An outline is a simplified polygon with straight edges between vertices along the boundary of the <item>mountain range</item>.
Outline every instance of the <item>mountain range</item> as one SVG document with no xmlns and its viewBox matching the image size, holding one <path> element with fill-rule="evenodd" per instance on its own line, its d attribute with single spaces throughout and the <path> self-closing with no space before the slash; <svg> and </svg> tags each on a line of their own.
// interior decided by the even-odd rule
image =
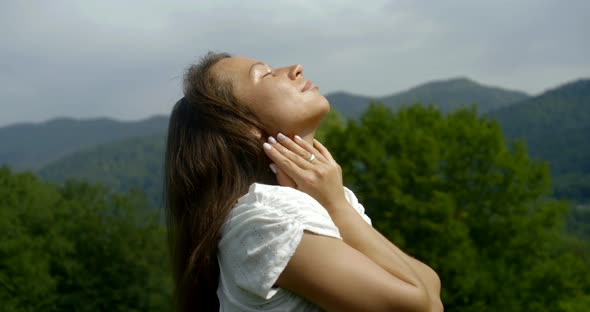
<svg viewBox="0 0 590 312">
<path fill-rule="evenodd" d="M 446 112 L 474 104 L 479 112 L 499 121 L 508 139 L 525 139 L 531 156 L 549 161 L 555 179 L 558 183 L 556 191 L 561 197 L 578 199 L 590 201 L 590 79 L 582 79 L 562 85 L 538 95 L 532 96 L 522 92 L 486 86 L 465 78 L 457 78 L 427 83 L 386 97 L 372 98 L 340 92 L 326 95 L 333 109 L 346 118 L 357 118 L 372 101 L 378 101 L 395 110 L 403 106 L 415 103 L 431 104 Z M 78 120 L 70 119 L 58 119 L 39 124 L 23 124 L 0 128 L 0 165 L 5 164 L 16 170 L 33 170 L 46 179 L 59 182 L 69 177 L 76 177 L 104 183 L 118 190 L 140 188 L 147 192 L 155 206 L 160 203 L 162 166 L 167 116 L 156 116 L 145 120 L 134 122 L 122 122 L 109 119 Z"/>
<path fill-rule="evenodd" d="M 554 181 L 554 196 L 561 198 L 574 198 L 580 201 L 590 202 L 590 79 L 581 79 L 547 91 L 541 95 L 530 98 L 516 104 L 487 113 L 489 117 L 497 119 L 502 127 L 505 137 L 512 140 L 520 139 L 526 142 L 529 155 L 548 161 Z"/>
<path fill-rule="evenodd" d="M 0 128 L 0 165 L 9 165 L 15 170 L 36 170 L 51 162 L 59 159 L 69 154 L 88 148 L 103 144 L 134 137 L 139 137 L 165 131 L 168 123 L 168 116 L 155 116 L 140 121 L 128 122 L 119 121 L 108 118 L 100 118 L 84 120 L 69 118 L 59 118 L 40 123 L 21 123 Z"/>
<path fill-rule="evenodd" d="M 477 107 L 479 113 L 483 113 L 504 107 L 531 97 L 523 92 L 483 85 L 467 78 L 453 78 L 453 79 L 434 81 L 426 83 L 404 91 L 387 96 L 374 98 L 350 94 L 345 92 L 336 92 L 326 96 L 330 103 L 332 108 L 345 118 L 356 118 L 367 108 L 370 102 L 379 102 L 394 110 L 404 106 L 419 103 L 426 105 L 432 104 L 439 108 L 444 114 L 455 110 L 460 107 L 469 106 L 474 103 Z"/>
</svg>

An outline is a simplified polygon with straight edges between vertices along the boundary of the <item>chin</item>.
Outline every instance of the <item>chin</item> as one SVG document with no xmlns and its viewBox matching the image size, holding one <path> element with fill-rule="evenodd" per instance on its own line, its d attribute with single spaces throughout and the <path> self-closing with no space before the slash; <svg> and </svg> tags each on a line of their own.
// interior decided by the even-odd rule
<svg viewBox="0 0 590 312">
<path fill-rule="evenodd" d="M 329 112 L 330 110 L 330 106 L 328 105 L 330 104 L 326 105 L 325 109 L 322 110 L 318 115 L 318 124 L 319 126 L 319 122 L 320 124 Z M 327 101 L 326 102 L 327 104 Z"/>
<path fill-rule="evenodd" d="M 324 115 L 328 113 L 330 111 L 331 107 L 331 106 L 328 100 L 323 96 L 321 96 L 321 100 L 324 102 L 322 103 L 325 111 L 324 114 Z"/>
<path fill-rule="evenodd" d="M 329 102 L 325 97 L 321 96 L 317 100 L 312 103 L 309 108 L 311 110 L 307 116 L 307 120 L 305 123 L 309 125 L 312 124 L 317 127 L 320 123 L 325 117 L 331 109 Z"/>
</svg>

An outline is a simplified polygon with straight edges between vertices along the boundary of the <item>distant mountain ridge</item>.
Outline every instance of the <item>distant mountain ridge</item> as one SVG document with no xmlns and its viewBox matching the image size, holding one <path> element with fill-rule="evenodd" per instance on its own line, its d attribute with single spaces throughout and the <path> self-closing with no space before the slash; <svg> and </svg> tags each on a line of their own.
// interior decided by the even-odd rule
<svg viewBox="0 0 590 312">
<path fill-rule="evenodd" d="M 69 118 L 57 118 L 39 124 L 28 123 L 16 124 L 0 128 L 0 166 L 9 165 L 15 170 L 35 170 L 50 162 L 82 149 L 123 139 L 135 137 L 140 137 L 164 131 L 168 123 L 168 116 L 154 116 L 143 120 L 129 122 L 119 121 L 108 118 L 99 118 L 84 120 Z"/>
<path fill-rule="evenodd" d="M 381 102 L 394 110 L 404 106 L 419 103 L 426 105 L 432 104 L 437 107 L 444 113 L 453 111 L 460 107 L 465 107 L 475 104 L 479 112 L 483 113 L 504 107 L 531 97 L 524 92 L 483 85 L 470 79 L 461 77 L 429 82 L 389 96 L 372 98 L 343 92 L 330 93 L 326 96 L 332 107 L 344 117 L 349 118 L 357 118 L 368 106 L 371 101 Z"/>
<path fill-rule="evenodd" d="M 454 78 L 454 79 L 435 81 L 418 86 L 407 91 L 403 92 L 387 97 L 380 99 L 385 104 L 397 108 L 419 102 L 426 105 L 431 104 L 435 105 L 445 113 L 453 111 L 460 107 L 468 106 L 472 104 L 476 104 L 480 113 L 490 111 L 516 103 L 531 96 L 523 92 L 504 89 L 496 87 L 486 86 L 467 78 Z"/>
<path fill-rule="evenodd" d="M 545 131 L 550 127 L 555 127 L 556 123 L 562 127 L 575 129 L 589 126 L 590 112 L 590 79 L 579 79 L 548 90 L 541 94 L 530 98 L 521 102 L 516 106 L 501 108 L 490 113 L 489 115 L 503 120 L 503 127 L 507 135 L 513 137 L 517 137 L 533 128 L 537 131 Z"/>
<path fill-rule="evenodd" d="M 39 170 L 38 173 L 44 180 L 60 183 L 69 178 L 73 177 L 95 183 L 99 182 L 119 191 L 127 191 L 133 188 L 137 188 L 144 191 L 153 207 L 160 207 L 162 198 L 162 189 L 163 165 L 166 136 L 165 131 L 151 135 L 126 139 L 96 146 L 76 152 L 56 161 L 50 163 Z"/>
<path fill-rule="evenodd" d="M 525 139 L 529 153 L 533 157 L 549 161 L 551 170 L 557 185 L 555 191 L 558 197 L 566 198 L 575 196 L 590 202 L 590 79 L 580 79 L 550 90 L 512 106 L 500 109 L 489 113 L 490 117 L 499 120 L 505 135 L 509 139 Z M 562 188 L 567 184 L 567 189 Z"/>
</svg>

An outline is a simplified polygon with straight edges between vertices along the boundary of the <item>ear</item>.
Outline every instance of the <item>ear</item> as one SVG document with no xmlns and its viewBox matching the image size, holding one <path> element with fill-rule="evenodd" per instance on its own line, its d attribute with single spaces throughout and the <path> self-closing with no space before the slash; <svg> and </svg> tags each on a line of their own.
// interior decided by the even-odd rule
<svg viewBox="0 0 590 312">
<path fill-rule="evenodd" d="M 251 128 L 251 132 L 257 139 L 261 139 L 262 137 L 262 131 L 259 129 L 255 127 L 253 127 Z"/>
</svg>

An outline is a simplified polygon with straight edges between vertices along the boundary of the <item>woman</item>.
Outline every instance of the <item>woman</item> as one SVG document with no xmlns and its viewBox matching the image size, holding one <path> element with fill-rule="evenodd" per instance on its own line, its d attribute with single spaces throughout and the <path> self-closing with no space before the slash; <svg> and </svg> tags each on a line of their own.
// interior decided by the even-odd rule
<svg viewBox="0 0 590 312">
<path fill-rule="evenodd" d="M 180 311 L 314 311 L 322 309 L 330 311 L 441 311 L 440 282 L 436 273 L 427 266 L 405 254 L 372 228 L 370 219 L 353 193 L 342 185 L 341 170 L 326 148 L 313 138 L 321 120 L 329 110 L 329 103 L 311 82 L 303 78 L 303 68 L 299 65 L 273 69 L 257 60 L 220 53 L 209 53 L 198 63 L 187 70 L 184 81 L 184 97 L 174 106 L 169 125 L 165 169 L 165 189 L 169 235 L 174 271 L 176 302 Z"/>
</svg>

